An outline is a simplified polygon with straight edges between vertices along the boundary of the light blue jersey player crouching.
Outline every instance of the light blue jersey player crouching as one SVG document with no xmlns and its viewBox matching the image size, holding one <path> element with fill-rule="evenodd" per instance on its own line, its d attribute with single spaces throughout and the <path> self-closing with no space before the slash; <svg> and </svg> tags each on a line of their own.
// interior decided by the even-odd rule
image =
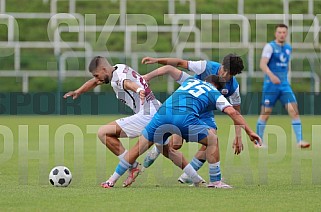
<svg viewBox="0 0 321 212">
<path fill-rule="evenodd" d="M 223 96 L 227 98 L 234 109 L 240 112 L 241 97 L 239 91 L 239 85 L 235 76 L 241 73 L 244 67 L 241 57 L 235 54 L 228 54 L 223 59 L 221 64 L 217 62 L 204 60 L 194 61 L 175 58 L 156 58 L 146 57 L 142 59 L 142 64 L 154 64 L 156 63 L 164 65 L 147 74 L 142 76 L 148 82 L 153 78 L 167 74 L 180 84 L 182 84 L 190 75 L 176 68 L 177 66 L 195 73 L 194 77 L 198 79 L 205 80 L 206 77 L 210 75 L 216 75 L 222 77 L 225 81 L 225 86 L 219 89 Z M 198 152 L 197 151 L 190 163 L 195 170 L 197 171 L 203 166 L 206 161 L 206 146 L 201 146 Z M 209 126 L 216 135 L 217 128 L 213 111 L 207 111 L 200 114 L 199 118 Z M 240 154 L 243 149 L 241 130 L 240 126 L 235 126 L 235 138 L 233 143 L 234 154 Z M 154 146 L 146 155 L 144 159 L 143 167 L 147 168 L 152 165 L 159 155 L 158 147 Z M 183 144 L 183 138 L 174 134 L 170 139 L 170 147 L 176 150 L 180 149 Z M 191 183 L 191 179 L 184 173 L 177 178 L 180 183 Z"/>
<path fill-rule="evenodd" d="M 217 135 L 212 132 L 207 124 L 199 119 L 199 114 L 203 112 L 218 109 L 229 115 L 236 125 L 242 126 L 252 141 L 261 144 L 261 138 L 249 128 L 243 117 L 234 109 L 226 99 L 214 86 L 218 86 L 220 79 L 218 76 L 212 75 L 206 78 L 206 82 L 193 78 L 189 78 L 174 92 L 172 96 L 168 98 L 160 108 L 151 121 L 144 129 L 138 141 L 134 147 L 130 149 L 123 159 L 119 163 L 113 175 L 101 185 L 105 188 L 112 188 L 117 181 L 135 161 L 143 153 L 152 145 L 156 143 L 163 145 L 163 154 L 168 157 L 167 151 L 169 150 L 168 144 L 165 144 L 166 139 L 173 134 L 179 134 L 185 139 L 189 141 L 197 142 L 206 146 L 206 159 L 209 164 L 209 182 L 208 187 L 223 188 L 232 188 L 221 181 L 221 171 L 214 155 L 219 155 L 219 149 L 215 145 L 218 141 Z M 181 167 L 184 171 L 192 180 L 195 186 L 200 184 L 202 180 L 198 175 L 191 165 L 186 163 Z"/>
</svg>

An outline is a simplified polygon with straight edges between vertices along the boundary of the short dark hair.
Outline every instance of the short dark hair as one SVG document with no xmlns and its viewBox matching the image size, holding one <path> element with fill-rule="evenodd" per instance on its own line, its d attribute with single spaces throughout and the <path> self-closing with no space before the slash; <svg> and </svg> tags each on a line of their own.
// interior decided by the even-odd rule
<svg viewBox="0 0 321 212">
<path fill-rule="evenodd" d="M 224 57 L 222 65 L 223 65 L 225 71 L 228 71 L 230 75 L 234 76 L 241 73 L 244 68 L 243 61 L 240 56 L 239 56 L 235 54 L 230 53 Z"/>
<path fill-rule="evenodd" d="M 217 89 L 220 90 L 224 88 L 225 87 L 225 83 L 226 83 L 225 79 L 217 75 L 210 75 L 206 77 L 205 80 L 205 81 L 210 83 L 216 86 Z"/>
<path fill-rule="evenodd" d="M 275 26 L 275 30 L 280 27 L 280 28 L 284 28 L 288 29 L 288 26 L 285 24 L 278 24 Z"/>
<path fill-rule="evenodd" d="M 100 59 L 104 58 L 100 56 L 95 56 L 97 57 L 94 57 L 91 61 L 89 65 L 89 72 L 94 73 L 99 65 L 100 65 Z"/>
</svg>

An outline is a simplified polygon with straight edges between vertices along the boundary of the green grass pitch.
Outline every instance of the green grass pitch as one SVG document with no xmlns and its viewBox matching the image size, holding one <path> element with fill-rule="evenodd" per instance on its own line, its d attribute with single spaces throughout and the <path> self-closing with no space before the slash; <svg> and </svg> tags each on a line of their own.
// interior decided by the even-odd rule
<svg viewBox="0 0 321 212">
<path fill-rule="evenodd" d="M 252 211 L 256 210 L 267 211 L 320 211 L 321 181 L 321 117 L 302 116 L 303 130 L 303 137 L 313 145 L 309 150 L 301 150 L 296 148 L 292 139 L 291 119 L 287 116 L 272 116 L 269 120 L 265 139 L 268 139 L 268 149 L 256 149 L 244 134 L 243 141 L 245 150 L 239 156 L 235 156 L 231 148 L 234 134 L 232 124 L 227 116 L 220 116 L 216 117 L 219 128 L 218 133 L 220 145 L 222 173 L 225 180 L 235 188 L 228 190 L 196 188 L 178 184 L 176 179 L 182 172 L 162 156 L 128 188 L 122 188 L 123 176 L 113 189 L 103 189 L 98 185 L 110 176 L 118 162 L 117 158 L 98 141 L 95 133 L 98 127 L 115 119 L 120 116 L 0 116 L 0 211 L 87 211 L 91 210 L 100 211 L 198 211 Z M 49 185 L 48 180 L 49 171 L 56 165 L 62 165 L 69 167 L 73 175 L 72 184 L 66 188 L 59 188 Z M 192 158 L 198 147 L 194 142 L 183 146 L 182 150 L 188 159 Z M 252 128 L 255 128 L 257 116 L 247 116 L 246 119 Z M 207 164 L 198 172 L 208 181 L 208 167 Z M 123 139 L 125 146 L 130 147 L 135 143 L 137 139 L 131 140 Z M 142 162 L 143 156 L 138 159 Z"/>
</svg>

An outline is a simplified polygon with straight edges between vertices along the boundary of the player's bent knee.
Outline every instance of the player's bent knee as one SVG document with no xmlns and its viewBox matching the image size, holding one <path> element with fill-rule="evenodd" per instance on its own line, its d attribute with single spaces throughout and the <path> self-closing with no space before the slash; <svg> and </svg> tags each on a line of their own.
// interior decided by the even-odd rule
<svg viewBox="0 0 321 212">
<path fill-rule="evenodd" d="M 285 107 L 288 111 L 288 113 L 291 117 L 296 119 L 300 117 L 299 116 L 298 107 L 296 103 L 290 103 L 286 105 L 285 106 Z"/>
<path fill-rule="evenodd" d="M 103 144 L 106 144 L 106 132 L 104 127 L 100 127 L 97 133 L 97 135 L 100 140 Z"/>
<path fill-rule="evenodd" d="M 218 138 L 216 134 L 211 131 L 209 131 L 209 133 L 207 137 L 207 146 L 213 145 L 217 145 L 218 143 Z"/>
<path fill-rule="evenodd" d="M 120 130 L 122 129 L 117 126 L 113 124 L 106 124 L 108 125 L 101 126 L 98 131 L 98 135 L 104 135 L 113 136 L 117 136 L 115 137 L 119 136 L 120 132 L 117 131 L 122 131 Z"/>
<path fill-rule="evenodd" d="M 272 107 L 266 107 L 262 106 L 261 108 L 261 112 L 260 115 L 265 116 L 267 116 L 271 115 L 272 111 Z"/>
<path fill-rule="evenodd" d="M 115 126 L 109 125 L 105 125 L 101 127 L 98 130 L 97 134 L 98 138 L 102 141 L 101 142 L 105 144 L 106 142 L 106 138 L 110 136 L 113 137 L 117 137 L 116 128 Z"/>
</svg>

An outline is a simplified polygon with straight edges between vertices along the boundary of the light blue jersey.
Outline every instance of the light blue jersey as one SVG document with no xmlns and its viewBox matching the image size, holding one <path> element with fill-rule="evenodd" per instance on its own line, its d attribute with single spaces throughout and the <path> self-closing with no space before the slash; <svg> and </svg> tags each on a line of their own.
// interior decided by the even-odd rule
<svg viewBox="0 0 321 212">
<path fill-rule="evenodd" d="M 188 141 L 200 141 L 208 135 L 207 129 L 210 128 L 205 122 L 200 119 L 200 114 L 205 112 L 212 111 L 216 109 L 224 110 L 227 107 L 232 105 L 225 99 L 217 89 L 209 83 L 193 78 L 188 78 L 163 104 L 155 115 L 150 123 L 146 127 L 143 132 L 143 135 L 147 140 L 163 144 L 171 134 L 177 134 L 179 135 Z"/>
<path fill-rule="evenodd" d="M 190 66 L 188 68 L 195 72 L 198 73 L 194 75 L 194 77 L 201 80 L 205 80 L 206 77 L 210 75 L 218 75 L 219 71 L 221 67 L 221 64 L 213 61 L 204 61 L 205 65 L 195 62 L 189 62 Z M 234 76 L 230 79 L 230 80 L 226 82 L 225 87 L 221 90 L 221 94 L 225 97 L 230 99 L 230 103 L 233 105 L 239 105 L 240 103 L 239 86 L 239 84 Z M 217 126 L 215 122 L 214 116 L 214 112 L 212 111 L 208 111 L 201 114 L 200 118 L 210 126 L 215 129 L 217 129 Z"/>
<path fill-rule="evenodd" d="M 274 40 L 265 46 L 262 53 L 262 57 L 269 58 L 268 66 L 272 73 L 277 76 L 280 80 L 282 84 L 273 84 L 269 77 L 265 75 L 263 88 L 262 99 L 262 104 L 266 107 L 272 107 L 276 104 L 277 100 L 281 101 L 282 105 L 285 105 L 289 103 L 295 103 L 296 99 L 291 87 L 288 81 L 288 71 L 290 59 L 291 54 L 292 50 L 291 46 L 289 44 L 279 45 Z"/>
<path fill-rule="evenodd" d="M 282 84 L 289 84 L 288 79 L 288 67 L 292 50 L 291 46 L 287 43 L 282 46 L 278 44 L 274 41 L 273 41 L 268 44 L 272 47 L 272 52 L 271 56 L 267 65 L 274 75 L 276 75 L 280 80 Z M 265 75 L 265 78 L 264 83 L 272 83 L 267 75 Z"/>
<path fill-rule="evenodd" d="M 206 77 L 210 75 L 218 75 L 219 69 L 220 71 L 221 64 L 213 61 L 206 61 L 206 65 L 205 69 L 203 73 L 194 75 L 194 77 L 198 79 L 205 80 Z M 236 92 L 239 87 L 239 84 L 235 77 L 233 76 L 230 80 L 226 82 L 225 86 L 221 91 L 221 92 L 225 98 L 229 97 Z"/>
</svg>

